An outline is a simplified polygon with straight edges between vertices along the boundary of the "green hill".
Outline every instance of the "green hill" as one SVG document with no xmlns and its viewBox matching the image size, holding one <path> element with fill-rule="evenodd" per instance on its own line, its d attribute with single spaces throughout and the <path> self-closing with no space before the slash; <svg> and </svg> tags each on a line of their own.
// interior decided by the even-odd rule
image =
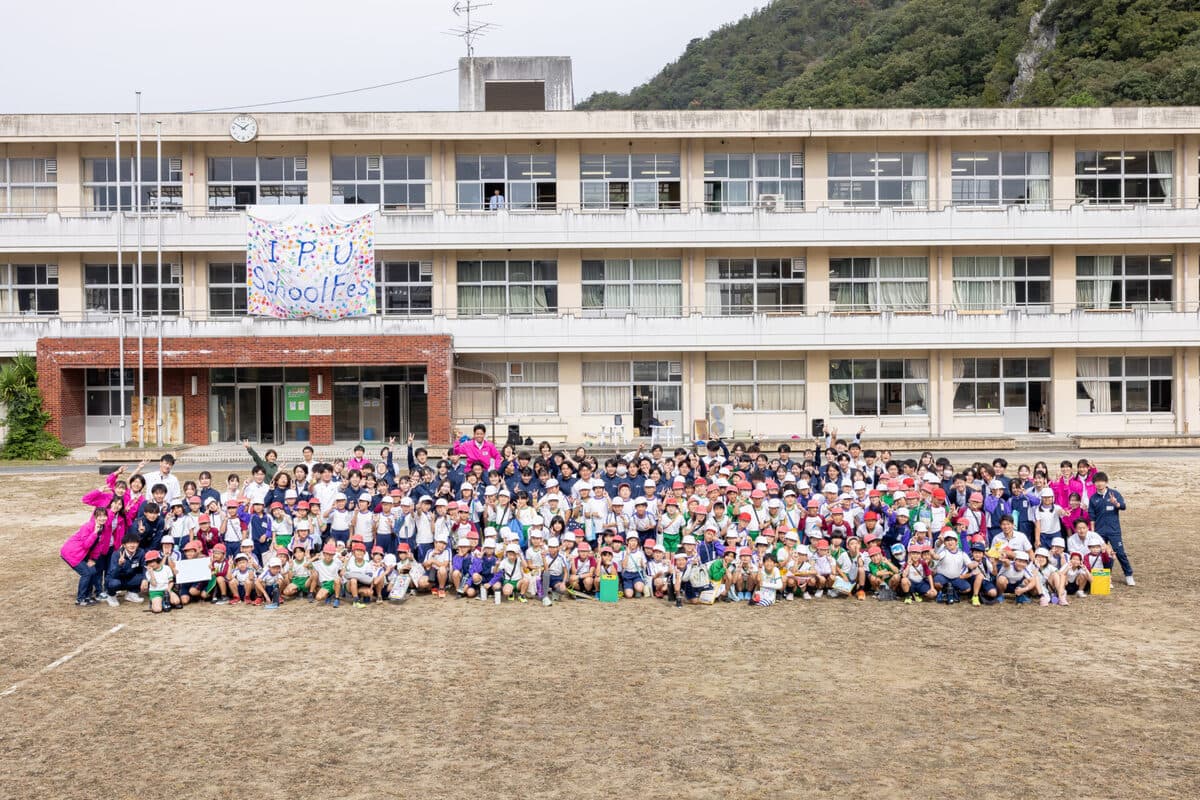
<svg viewBox="0 0 1200 800">
<path fill-rule="evenodd" d="M 921 107 L 1089 105 L 1200 105 L 1200 4 L 1192 0 L 776 0 L 765 7 L 688 44 L 682 56 L 630 93 L 598 92 L 577 106 L 581 109 L 685 109 L 851 107 Z"/>
</svg>

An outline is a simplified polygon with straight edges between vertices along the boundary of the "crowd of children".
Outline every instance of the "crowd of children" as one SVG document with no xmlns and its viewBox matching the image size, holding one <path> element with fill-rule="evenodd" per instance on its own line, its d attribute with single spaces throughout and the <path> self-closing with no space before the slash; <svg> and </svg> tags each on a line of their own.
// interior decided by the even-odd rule
<svg viewBox="0 0 1200 800">
<path fill-rule="evenodd" d="M 255 463 L 247 481 L 231 473 L 218 490 L 209 471 L 181 484 L 168 453 L 150 473 L 120 468 L 81 500 L 93 511 L 60 552 L 78 575 L 77 605 L 143 603 L 162 613 L 198 602 L 278 608 L 284 602 L 367 605 L 422 595 L 550 604 L 565 598 L 654 597 L 679 605 L 725 602 L 764 606 L 783 600 L 845 597 L 989 605 L 1006 601 L 1062 605 L 1087 594 L 1095 573 L 1119 562 L 1128 585 L 1135 585 L 1119 522 L 1126 500 L 1087 459 L 1019 466 L 1011 476 L 1004 458 L 959 467 L 928 452 L 913 460 L 862 448 L 861 433 L 849 442 L 831 433 L 797 454 L 785 443 L 775 453 L 715 440 L 667 453 L 657 446 L 599 459 L 581 447 L 568 454 L 544 442 L 533 453 L 487 442 L 485 426 L 479 425 L 437 461 L 410 440 L 403 469 L 388 446 L 373 463 L 359 445 L 347 461 L 318 462 L 306 446 L 303 462 L 285 467 L 271 449 L 261 456 L 246 444 Z M 205 558 L 209 578 L 183 582 L 179 562 Z"/>
</svg>

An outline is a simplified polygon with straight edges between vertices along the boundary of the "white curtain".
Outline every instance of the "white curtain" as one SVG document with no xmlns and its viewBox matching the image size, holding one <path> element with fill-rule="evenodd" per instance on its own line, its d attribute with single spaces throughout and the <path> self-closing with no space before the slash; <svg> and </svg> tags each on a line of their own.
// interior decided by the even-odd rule
<svg viewBox="0 0 1200 800">
<path fill-rule="evenodd" d="M 1045 206 L 1049 204 L 1051 191 L 1050 172 L 1050 154 L 1046 152 L 1030 152 L 1028 166 L 1028 174 L 1032 177 L 1028 180 L 1030 204 Z"/>
<path fill-rule="evenodd" d="M 878 307 L 884 310 L 925 310 L 928 305 L 928 271 L 926 258 L 916 257 L 879 257 L 878 262 L 879 292 Z"/>
<path fill-rule="evenodd" d="M 1084 389 L 1091 400 L 1093 413 L 1109 413 L 1111 409 L 1110 383 L 1105 379 L 1109 377 L 1108 359 L 1104 357 L 1078 357 L 1077 362 L 1077 373 Z"/>
<path fill-rule="evenodd" d="M 1096 256 L 1094 260 L 1095 272 L 1093 307 L 1097 309 L 1107 309 L 1111 307 L 1111 301 L 1115 256 Z"/>
<path fill-rule="evenodd" d="M 912 379 L 920 379 L 920 383 L 905 384 L 912 387 L 920 404 L 920 411 L 924 413 L 928 411 L 927 401 L 928 385 L 928 361 L 923 359 L 912 359 L 905 362 L 907 368 Z"/>
<path fill-rule="evenodd" d="M 1154 163 L 1153 167 L 1155 172 L 1162 175 L 1171 175 L 1173 172 L 1173 151 L 1153 151 L 1152 155 Z M 1173 181 L 1170 177 L 1157 179 L 1162 196 L 1169 203 L 1172 198 Z"/>
</svg>

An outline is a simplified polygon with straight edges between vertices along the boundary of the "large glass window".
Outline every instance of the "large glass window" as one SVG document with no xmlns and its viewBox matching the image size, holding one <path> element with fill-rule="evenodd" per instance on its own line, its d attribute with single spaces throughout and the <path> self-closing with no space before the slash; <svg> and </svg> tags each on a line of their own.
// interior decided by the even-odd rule
<svg viewBox="0 0 1200 800">
<path fill-rule="evenodd" d="M 0 264 L 0 314 L 41 315 L 50 315 L 57 314 L 59 310 L 58 266 L 49 264 Z"/>
<path fill-rule="evenodd" d="M 830 399 L 829 414 L 839 416 L 926 415 L 929 386 L 927 359 L 832 359 L 830 363 Z"/>
<path fill-rule="evenodd" d="M 828 158 L 828 196 L 832 205 L 855 207 L 904 206 L 925 207 L 927 200 L 927 154 L 919 152 L 903 153 L 899 152 L 869 153 L 829 153 Z"/>
<path fill-rule="evenodd" d="M 462 361 L 460 366 L 485 373 L 494 378 L 498 392 L 498 413 L 502 415 L 541 415 L 558 413 L 558 365 L 556 361 L 484 361 L 480 362 Z M 458 385 L 465 389 L 487 388 L 485 383 L 472 384 L 468 381 L 460 381 Z"/>
<path fill-rule="evenodd" d="M 555 210 L 557 201 L 556 186 L 556 157 L 551 155 L 460 155 L 456 159 L 456 181 L 458 209 L 463 210 Z"/>
<path fill-rule="evenodd" d="M 1173 151 L 1145 151 L 1141 150 L 1099 151 L 1088 150 L 1076 152 L 1076 197 L 1081 202 L 1100 204 L 1165 204 L 1171 202 L 1173 182 Z"/>
<path fill-rule="evenodd" d="M 680 362 L 662 361 L 584 361 L 582 365 L 582 397 L 583 413 L 629 413 L 634 411 L 635 402 L 648 401 L 654 412 L 679 412 L 682 408 L 682 374 Z"/>
<path fill-rule="evenodd" d="M 705 186 L 705 210 L 712 211 L 751 207 L 756 204 L 770 207 L 803 208 L 803 153 L 772 153 L 768 154 L 706 154 L 704 166 Z"/>
<path fill-rule="evenodd" d="M 1173 298 L 1173 257 L 1169 255 L 1117 255 L 1113 256 L 1077 256 L 1076 297 L 1079 308 L 1094 310 L 1146 308 L 1154 310 L 1170 310 Z"/>
<path fill-rule="evenodd" d="M 378 204 L 385 210 L 421 210 L 427 208 L 430 186 L 429 155 L 374 156 L 333 156 L 332 161 L 332 203 L 337 204 Z"/>
<path fill-rule="evenodd" d="M 38 214 L 57 210 L 57 158 L 0 158 L 0 213 L 21 213 Z"/>
<path fill-rule="evenodd" d="M 999 311 L 1014 308 L 1045 311 L 1049 309 L 1051 293 L 1050 273 L 1051 265 L 1049 256 L 962 256 L 953 258 L 953 287 L 955 308 L 959 310 Z"/>
<path fill-rule="evenodd" d="M 954 384 L 954 411 L 987 412 L 999 413 L 1002 408 L 1029 408 L 1029 391 L 1031 383 L 1048 384 L 1050 377 L 1050 362 L 1048 358 L 955 358 L 953 362 Z"/>
<path fill-rule="evenodd" d="M 830 259 L 830 291 L 835 310 L 856 312 L 889 310 L 910 311 L 928 309 L 928 263 L 925 257 L 855 257 Z"/>
<path fill-rule="evenodd" d="M 84 160 L 83 182 L 85 202 L 89 202 L 93 211 L 111 212 L 118 209 L 118 195 L 121 210 L 128 211 L 135 209 L 134 195 L 136 187 L 134 157 L 121 158 L 119 185 L 116 158 L 90 158 Z M 141 209 L 146 212 L 152 212 L 158 209 L 156 178 L 161 178 L 162 194 L 162 210 L 180 210 L 182 206 L 182 159 L 177 157 L 164 158 L 157 162 L 159 172 L 156 176 L 156 158 L 144 156 L 141 160 L 142 176 L 142 189 L 140 195 Z"/>
<path fill-rule="evenodd" d="M 1080 411 L 1093 414 L 1171 412 L 1173 408 L 1173 359 L 1169 356 L 1089 356 L 1077 358 L 1077 399 L 1087 402 L 1080 404 Z"/>
<path fill-rule="evenodd" d="M 550 314 L 557 312 L 557 262 L 552 260 L 520 261 L 459 261 L 457 267 L 458 313 L 463 316 L 518 315 Z"/>
<path fill-rule="evenodd" d="M 805 361 L 801 359 L 711 360 L 706 362 L 706 402 L 710 405 L 733 405 L 735 410 L 756 411 L 803 411 L 805 407 Z"/>
<path fill-rule="evenodd" d="M 680 259 L 608 259 L 604 260 L 583 260 L 582 265 L 582 283 L 583 311 L 585 316 L 621 316 L 631 313 L 641 316 L 680 316 L 682 300 L 681 265 Z"/>
<path fill-rule="evenodd" d="M 761 258 L 714 258 L 706 260 L 705 294 L 706 314 L 717 316 L 763 313 L 802 313 L 805 305 L 805 285 L 806 263 L 804 258 L 765 259 Z"/>
<path fill-rule="evenodd" d="M 133 282 L 136 266 L 132 264 L 124 264 L 119 277 L 116 263 L 103 264 L 84 264 L 85 311 L 93 312 L 133 314 L 134 310 L 134 291 Z M 162 313 L 168 315 L 178 315 L 181 311 L 181 294 L 182 270 L 180 265 L 163 262 L 160 281 L 157 263 L 143 263 L 141 286 L 141 315 L 146 316 L 157 315 L 160 292 L 162 299 Z"/>
<path fill-rule="evenodd" d="M 1048 206 L 1051 193 L 1050 156 L 1047 152 L 997 151 L 953 152 L 951 160 L 953 205 L 968 206 L 1024 205 Z"/>
<path fill-rule="evenodd" d="M 378 312 L 386 316 L 427 316 L 432 314 L 432 262 L 410 261 L 376 261 L 376 295 Z"/>
<path fill-rule="evenodd" d="M 583 209 L 625 209 L 631 207 L 655 209 L 678 209 L 680 205 L 680 158 L 678 154 L 642 154 L 638 155 L 580 155 L 580 170 Z"/>
<path fill-rule="evenodd" d="M 122 400 L 121 385 L 121 372 L 119 368 L 111 369 L 85 369 L 85 415 L 90 416 L 118 416 L 130 414 L 131 400 L 135 390 L 135 371 L 130 368 L 125 369 L 124 382 L 125 392 Z"/>
<path fill-rule="evenodd" d="M 210 211 L 242 210 L 251 205 L 297 205 L 307 203 L 307 156 L 251 156 L 247 157 L 210 157 L 208 161 L 208 205 Z"/>
<path fill-rule="evenodd" d="M 244 262 L 225 262 L 208 264 L 209 314 L 216 317 L 245 316 L 247 312 L 247 288 L 246 267 Z"/>
</svg>

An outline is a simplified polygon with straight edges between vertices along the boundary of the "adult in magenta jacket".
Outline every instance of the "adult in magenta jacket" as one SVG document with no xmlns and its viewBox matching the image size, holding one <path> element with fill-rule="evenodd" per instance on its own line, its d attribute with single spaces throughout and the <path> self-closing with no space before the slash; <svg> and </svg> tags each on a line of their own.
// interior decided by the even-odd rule
<svg viewBox="0 0 1200 800">
<path fill-rule="evenodd" d="M 475 463 L 481 464 L 486 472 L 494 469 L 498 469 L 501 462 L 501 456 L 495 445 L 486 439 L 486 426 L 477 423 L 473 429 L 473 439 L 465 438 L 454 445 L 453 451 L 466 459 L 468 470 Z"/>
<path fill-rule="evenodd" d="M 105 532 L 108 525 L 108 512 L 106 508 L 96 508 L 89 519 L 83 523 L 76 533 L 69 537 L 60 549 L 60 554 L 63 559 L 79 576 L 76 605 L 90 605 L 96 602 L 89 598 L 96 573 L 96 560 L 91 557 L 91 552 Z"/>
</svg>

